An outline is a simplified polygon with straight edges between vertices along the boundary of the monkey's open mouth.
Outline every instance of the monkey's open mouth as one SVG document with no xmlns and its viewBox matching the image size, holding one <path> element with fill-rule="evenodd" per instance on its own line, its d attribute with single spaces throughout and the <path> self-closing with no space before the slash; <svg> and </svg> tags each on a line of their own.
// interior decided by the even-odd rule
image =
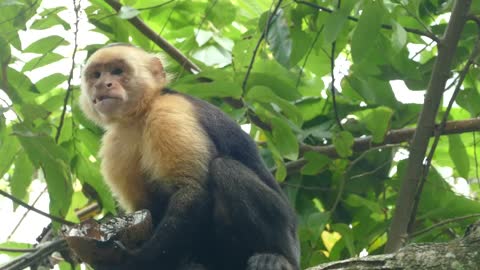
<svg viewBox="0 0 480 270">
<path fill-rule="evenodd" d="M 96 104 L 99 102 L 109 99 L 119 99 L 116 97 L 104 95 L 101 96 L 96 97 L 93 99 L 93 103 Z"/>
</svg>

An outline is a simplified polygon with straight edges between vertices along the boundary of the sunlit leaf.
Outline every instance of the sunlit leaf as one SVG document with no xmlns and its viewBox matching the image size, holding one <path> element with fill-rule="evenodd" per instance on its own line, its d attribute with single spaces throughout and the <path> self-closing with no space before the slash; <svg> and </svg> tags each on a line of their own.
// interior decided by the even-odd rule
<svg viewBox="0 0 480 270">
<path fill-rule="evenodd" d="M 66 45 L 70 44 L 69 43 L 69 42 L 65 40 L 65 38 L 59 36 L 53 35 L 52 36 L 46 37 L 36 41 L 28 46 L 24 51 L 25 52 L 44 54 L 48 53 L 52 51 L 59 46 Z"/>
<path fill-rule="evenodd" d="M 24 201 L 28 202 L 27 197 L 28 199 L 28 188 L 32 180 L 33 175 L 34 171 L 34 167 L 28 158 L 28 156 L 23 152 L 17 156 L 15 163 L 15 168 L 14 172 L 10 181 L 11 191 L 12 195 Z M 15 208 L 19 205 L 14 204 Z"/>
<path fill-rule="evenodd" d="M 137 9 L 133 8 L 134 7 L 123 5 L 125 6 L 122 6 L 118 14 L 118 16 L 122 19 L 130 19 L 135 17 L 139 15 L 140 13 Z"/>
<path fill-rule="evenodd" d="M 383 18 L 385 15 L 385 11 L 382 5 L 381 1 L 367 1 L 352 38 L 352 57 L 355 62 L 359 62 L 363 60 L 363 59 L 373 47 L 372 44 L 377 38 L 380 33 L 381 26 Z"/>
<path fill-rule="evenodd" d="M 352 134 L 350 132 L 346 131 L 342 131 L 335 134 L 334 135 L 333 139 L 333 143 L 338 154 L 342 157 L 347 157 L 352 155 L 353 153 L 353 149 L 352 149 L 354 142 L 354 138 Z"/>
<path fill-rule="evenodd" d="M 63 56 L 55 53 L 48 53 L 41 56 L 35 58 L 26 63 L 21 72 L 25 72 L 30 71 L 37 68 L 56 62 L 64 58 Z"/>
</svg>

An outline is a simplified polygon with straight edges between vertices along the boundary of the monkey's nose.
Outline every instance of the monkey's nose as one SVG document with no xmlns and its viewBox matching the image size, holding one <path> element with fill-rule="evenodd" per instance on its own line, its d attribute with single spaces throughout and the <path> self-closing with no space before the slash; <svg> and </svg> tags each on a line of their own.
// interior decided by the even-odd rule
<svg viewBox="0 0 480 270">
<path fill-rule="evenodd" d="M 106 82 L 105 85 L 107 88 L 110 88 L 114 85 L 110 82 Z"/>
</svg>

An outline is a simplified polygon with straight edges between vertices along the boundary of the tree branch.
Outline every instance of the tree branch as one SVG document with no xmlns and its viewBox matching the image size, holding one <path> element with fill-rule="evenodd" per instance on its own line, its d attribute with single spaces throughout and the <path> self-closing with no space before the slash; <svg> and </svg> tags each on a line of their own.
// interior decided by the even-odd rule
<svg viewBox="0 0 480 270">
<path fill-rule="evenodd" d="M 21 270 L 33 266 L 40 264 L 54 252 L 66 250 L 68 247 L 66 240 L 62 239 L 53 241 L 37 246 L 34 251 L 31 252 L 18 257 L 11 261 L 1 266 L 1 270 Z"/>
<path fill-rule="evenodd" d="M 49 214 L 36 208 L 31 206 L 15 197 L 2 190 L 0 190 L 0 195 L 6 197 L 16 203 L 30 210 L 48 218 L 49 218 L 62 224 L 70 225 L 74 225 L 76 223 L 71 222 L 55 216 Z"/>
<path fill-rule="evenodd" d="M 423 189 L 425 183 L 430 169 L 434 154 L 440 140 L 440 136 L 443 132 L 448 119 L 448 117 L 454 102 L 469 71 L 471 66 L 474 62 L 478 55 L 480 51 L 480 31 L 476 41 L 476 42 L 468 60 L 464 67 L 460 72 L 455 90 L 451 97 L 448 105 L 444 114 L 441 122 L 439 126 L 439 130 L 437 131 L 433 142 L 426 159 L 426 162 L 423 169 L 423 174 L 418 187 L 416 194 L 412 213 L 407 231 L 409 234 L 413 231 L 413 227 L 415 222 L 417 210 L 420 202 Z"/>
<path fill-rule="evenodd" d="M 405 31 L 422 36 L 425 36 L 433 40 L 437 43 L 441 42 L 440 41 L 440 40 L 437 36 L 432 33 L 423 31 L 417 29 L 406 27 L 404 27 Z M 319 10 L 323 12 L 329 13 L 333 13 L 334 11 L 333 10 L 319 5 L 315 3 L 299 0 L 294 0 L 294 2 L 308 6 Z M 382 24 L 381 27 L 388 30 L 392 30 L 393 26 L 392 25 Z M 347 20 L 348 19 L 352 21 L 357 22 L 360 20 L 358 18 L 351 16 L 347 16 Z"/>
<path fill-rule="evenodd" d="M 189 72 L 192 73 L 200 71 L 200 68 L 196 64 L 191 61 L 175 47 L 145 24 L 139 17 L 135 17 L 128 20 L 135 27 L 142 33 L 146 36 L 161 48 L 184 68 Z M 105 0 L 105 2 L 111 6 L 115 11 L 119 12 L 122 6 L 117 0 Z"/>
<path fill-rule="evenodd" d="M 75 14 L 75 21 L 74 25 L 75 29 L 74 32 L 74 46 L 72 56 L 72 62 L 70 70 L 69 78 L 68 79 L 66 92 L 64 100 L 62 113 L 61 113 L 59 125 L 57 129 L 57 132 L 55 136 L 55 142 L 58 143 L 64 123 L 66 115 L 67 107 L 70 96 L 73 88 L 71 83 L 73 78 L 73 74 L 75 66 L 75 57 L 77 52 L 78 46 L 78 33 L 79 29 L 78 25 L 80 20 L 79 15 L 80 6 L 80 2 L 77 4 L 75 0 L 73 0 L 73 6 Z"/>
<path fill-rule="evenodd" d="M 472 270 L 477 269 L 480 262 L 480 253 L 476 251 L 480 248 L 480 225 L 478 222 L 467 229 L 464 237 L 460 239 L 456 239 L 446 243 L 415 244 L 409 245 L 392 254 L 375 255 L 327 263 L 307 269 L 308 270 L 386 270 L 413 269 L 459 269 Z"/>
<path fill-rule="evenodd" d="M 416 128 L 403 128 L 405 129 L 392 130 L 388 132 L 383 142 L 379 143 L 373 143 L 371 136 L 354 139 L 353 150 L 354 152 L 359 153 L 367 151 L 372 148 L 394 144 L 398 144 L 409 141 L 413 136 L 415 132 Z M 480 118 L 472 118 L 472 119 L 457 121 L 453 121 L 447 122 L 441 135 L 459 134 L 469 132 L 480 131 Z M 323 154 L 333 158 L 338 158 L 340 157 L 336 151 L 335 147 L 332 145 L 318 146 L 312 146 L 304 144 L 300 146 L 300 156 L 303 156 L 306 152 L 311 151 Z M 287 163 L 286 166 L 288 172 L 293 173 L 298 171 L 308 162 L 301 157 L 299 160 Z M 441 125 L 434 125 L 434 130 L 429 133 L 429 137 L 433 137 L 439 129 Z"/>
<path fill-rule="evenodd" d="M 397 201 L 385 250 L 387 252 L 393 252 L 399 249 L 403 245 L 406 238 L 407 230 L 414 204 L 414 200 L 422 173 L 425 155 L 430 137 L 435 128 L 434 123 L 446 83 L 449 76 L 450 67 L 452 62 L 461 33 L 466 22 L 471 0 L 456 0 L 449 23 L 446 30 L 445 35 L 438 47 L 438 56 L 434 65 L 428 88 L 426 94 L 424 104 L 417 123 L 417 127 L 410 148 L 410 156 L 408 160 L 406 172 L 402 180 L 402 184 Z"/>
<path fill-rule="evenodd" d="M 443 226 L 447 224 L 452 223 L 458 222 L 473 218 L 477 218 L 480 217 L 480 214 L 476 213 L 478 214 L 473 214 L 457 217 L 444 220 L 429 227 L 415 232 L 409 235 L 409 238 L 413 238 L 431 231 L 435 229 Z"/>
</svg>

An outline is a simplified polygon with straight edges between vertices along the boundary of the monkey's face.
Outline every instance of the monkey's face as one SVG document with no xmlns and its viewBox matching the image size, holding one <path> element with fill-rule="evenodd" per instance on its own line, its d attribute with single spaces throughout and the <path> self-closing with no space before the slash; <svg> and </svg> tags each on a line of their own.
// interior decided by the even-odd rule
<svg viewBox="0 0 480 270">
<path fill-rule="evenodd" d="M 94 110 L 103 115 L 108 116 L 112 116 L 120 114 L 125 104 L 129 100 L 125 87 L 128 83 L 131 71 L 127 63 L 122 59 L 115 59 L 106 63 L 95 63 L 89 66 L 85 73 L 87 80 L 89 97 Z"/>
<path fill-rule="evenodd" d="M 159 74 L 164 76 L 163 69 L 159 60 L 153 56 L 135 47 L 119 46 L 115 46 L 101 49 L 92 55 L 88 61 L 82 77 L 82 91 L 80 99 L 80 103 L 83 110 L 91 119 L 101 124 L 107 124 L 114 121 L 120 121 L 137 114 L 143 110 L 152 94 L 157 89 L 161 89 L 165 82 Z"/>
</svg>

